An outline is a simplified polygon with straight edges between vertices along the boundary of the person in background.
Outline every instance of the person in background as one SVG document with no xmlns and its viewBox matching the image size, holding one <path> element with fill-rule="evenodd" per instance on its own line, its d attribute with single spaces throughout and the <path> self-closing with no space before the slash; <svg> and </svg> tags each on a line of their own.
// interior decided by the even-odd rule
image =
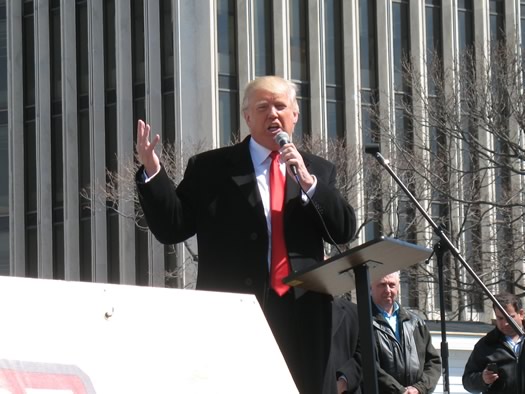
<svg viewBox="0 0 525 394">
<path fill-rule="evenodd" d="M 441 358 L 431 342 L 431 336 L 425 323 L 418 315 L 403 308 L 397 301 L 400 284 L 399 272 L 395 272 L 372 282 L 371 286 L 373 327 L 375 339 L 377 364 L 378 384 L 380 394 L 424 394 L 433 392 L 441 375 Z"/>
<path fill-rule="evenodd" d="M 357 305 L 352 302 L 349 293 L 339 297 L 335 297 L 333 303 L 332 328 L 333 329 L 330 356 L 330 368 L 325 377 L 325 385 L 337 383 L 337 393 L 362 394 L 362 368 L 359 335 L 358 314 Z"/>
<path fill-rule="evenodd" d="M 294 272 L 304 270 L 324 260 L 324 242 L 344 244 L 351 240 L 356 228 L 355 213 L 336 188 L 336 170 L 333 164 L 315 155 L 298 151 L 293 142 L 285 141 L 282 147 L 275 138 L 281 132 L 290 140 L 299 116 L 295 84 L 277 76 L 258 77 L 245 87 L 241 110 L 250 133 L 241 143 L 201 153 L 190 158 L 183 178 L 178 186 L 173 185 L 154 150 L 160 138 L 157 134 L 150 142 L 150 126 L 140 119 L 137 128 L 137 155 L 142 166 L 136 175 L 139 199 L 149 228 L 161 243 L 172 244 L 179 243 L 196 234 L 199 259 L 196 289 L 253 294 L 257 297 L 300 393 L 309 394 L 332 393 L 323 387 L 331 340 L 332 296 L 287 287 L 281 279 Z M 272 379 L 262 374 L 257 379 Z"/>
<path fill-rule="evenodd" d="M 515 331 L 499 308 L 494 303 L 493 307 L 496 319 L 496 327 L 477 342 L 466 364 L 462 380 L 464 388 L 471 393 L 514 394 L 525 394 L 525 365 L 523 360 L 522 351 L 524 337 Z M 524 311 L 521 299 L 511 293 L 502 293 L 494 297 L 520 328 L 523 328 Z"/>
</svg>

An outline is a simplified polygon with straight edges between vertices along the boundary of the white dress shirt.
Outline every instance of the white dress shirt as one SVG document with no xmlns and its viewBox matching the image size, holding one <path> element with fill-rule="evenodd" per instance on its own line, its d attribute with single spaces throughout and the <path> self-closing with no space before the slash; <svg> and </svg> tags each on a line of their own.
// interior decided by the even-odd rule
<svg viewBox="0 0 525 394">
<path fill-rule="evenodd" d="M 268 237 L 269 241 L 271 238 L 271 223 L 270 206 L 269 175 L 270 164 L 271 164 L 270 150 L 264 147 L 251 138 L 249 142 L 249 147 L 258 187 L 262 201 L 267 225 Z M 308 196 L 312 197 L 315 191 L 317 180 L 314 175 L 314 183 L 311 188 L 307 191 Z M 268 266 L 270 269 L 271 261 L 271 242 L 269 242 L 268 249 Z M 284 176 L 286 176 L 286 164 L 280 161 L 280 169 Z M 308 204 L 308 197 L 302 193 L 303 203 Z"/>
</svg>

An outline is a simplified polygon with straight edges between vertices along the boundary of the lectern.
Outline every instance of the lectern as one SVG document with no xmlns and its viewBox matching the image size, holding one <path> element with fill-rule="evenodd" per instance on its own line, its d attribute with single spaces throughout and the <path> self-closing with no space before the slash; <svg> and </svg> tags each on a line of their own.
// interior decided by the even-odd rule
<svg viewBox="0 0 525 394">
<path fill-rule="evenodd" d="M 292 274 L 283 281 L 289 285 L 322 293 L 337 295 L 356 289 L 359 320 L 359 325 L 363 366 L 363 377 L 365 393 L 369 394 L 378 393 L 377 376 L 375 361 L 373 339 L 373 331 L 371 315 L 370 282 L 386 275 L 411 266 L 429 258 L 432 253 L 431 249 L 388 237 L 383 237 L 370 241 L 330 258 L 325 261 L 306 270 Z"/>
</svg>

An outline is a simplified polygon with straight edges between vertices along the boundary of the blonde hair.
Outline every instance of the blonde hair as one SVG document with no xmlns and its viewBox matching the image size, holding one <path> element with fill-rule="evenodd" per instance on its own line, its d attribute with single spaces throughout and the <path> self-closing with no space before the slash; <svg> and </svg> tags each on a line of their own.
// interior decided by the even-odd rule
<svg viewBox="0 0 525 394">
<path fill-rule="evenodd" d="M 242 111 L 245 112 L 249 106 L 249 100 L 252 94 L 256 90 L 264 90 L 272 92 L 286 92 L 294 110 L 299 114 L 299 107 L 297 101 L 297 86 L 295 83 L 278 76 L 261 76 L 263 77 L 258 77 L 248 83 L 244 89 L 244 94 L 242 102 Z"/>
</svg>

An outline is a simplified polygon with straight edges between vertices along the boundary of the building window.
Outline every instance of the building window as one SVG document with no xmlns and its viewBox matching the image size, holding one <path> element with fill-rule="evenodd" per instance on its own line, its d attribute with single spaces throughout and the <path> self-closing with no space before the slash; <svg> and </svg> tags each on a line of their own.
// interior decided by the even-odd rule
<svg viewBox="0 0 525 394">
<path fill-rule="evenodd" d="M 300 114 L 298 121 L 295 127 L 294 139 L 299 140 L 305 136 L 309 136 L 311 131 L 310 114 L 310 95 L 309 72 L 308 30 L 308 19 L 307 2 L 300 0 L 290 0 L 290 47 L 291 69 L 291 79 L 298 85 L 298 92 L 297 97 Z"/>
<path fill-rule="evenodd" d="M 376 17 L 376 0 L 359 0 L 360 36 L 360 50 L 361 100 L 361 124 L 363 143 L 367 144 L 380 142 L 379 132 L 377 122 L 374 121 L 377 115 L 377 108 L 376 104 L 378 101 L 377 39 L 376 32 L 377 28 Z M 382 208 L 381 189 L 381 183 L 380 178 L 375 174 L 366 171 L 370 167 L 365 167 L 365 175 L 368 178 L 365 186 L 365 195 L 367 211 L 365 229 L 365 239 L 370 240 L 378 238 L 381 234 Z"/>
<path fill-rule="evenodd" d="M 175 120 L 175 73 L 174 75 L 175 50 L 173 36 L 174 25 L 172 4 L 172 0 L 160 0 L 160 7 L 161 37 L 161 67 L 162 89 L 162 111 L 163 143 L 174 148 L 177 138 Z M 176 249 L 171 245 L 164 245 L 164 264 L 166 272 L 173 272 L 177 267 L 177 258 Z M 170 283 L 166 278 L 167 287 Z"/>
<path fill-rule="evenodd" d="M 59 279 L 65 279 L 64 266 L 64 245 L 63 230 L 64 224 L 63 215 L 64 201 L 63 178 L 63 154 L 62 131 L 62 92 L 61 88 L 62 84 L 61 65 L 61 37 L 60 8 L 59 1 L 53 0 L 50 5 L 50 29 L 51 89 L 51 126 L 52 150 L 51 154 L 52 178 L 53 236 L 53 277 Z"/>
<path fill-rule="evenodd" d="M 490 129 L 494 139 L 495 157 L 495 201 L 513 201 L 513 195 L 510 167 L 512 167 L 510 158 L 512 154 L 509 142 L 509 124 L 510 112 L 508 104 L 509 96 L 507 90 L 509 86 L 502 86 L 501 80 L 508 84 L 508 77 L 512 77 L 507 68 L 513 60 L 506 54 L 505 37 L 505 2 L 501 0 L 490 0 L 490 19 L 491 49 L 490 68 L 491 88 L 490 92 L 492 101 L 498 104 L 501 110 L 491 114 L 493 118 Z M 512 210 L 509 206 L 501 206 L 496 208 L 496 226 L 497 258 L 498 264 L 502 267 L 495 278 L 499 283 L 499 290 L 513 292 L 514 281 L 512 272 L 514 267 L 513 259 L 514 251 L 513 217 Z"/>
<path fill-rule="evenodd" d="M 106 161 L 106 169 L 112 173 L 116 173 L 118 169 L 117 115 L 116 88 L 116 65 L 115 0 L 105 0 L 103 5 L 104 19 L 104 42 L 105 112 L 105 123 L 106 131 L 105 135 Z M 107 225 L 107 245 L 108 279 L 109 283 L 120 283 L 119 268 L 119 263 L 120 259 L 119 254 L 120 243 L 119 236 L 119 216 L 115 209 L 114 202 L 107 201 L 107 213 L 106 217 Z"/>
<path fill-rule="evenodd" d="M 446 131 L 440 128 L 442 115 L 440 111 L 443 106 L 440 100 L 443 100 L 443 64 L 441 0 L 426 0 L 425 15 L 427 85 L 428 101 L 430 163 L 430 184 L 434 186 L 431 192 L 432 203 L 431 208 L 431 214 L 434 221 L 445 229 L 450 229 L 449 190 L 449 172 L 448 163 L 450 158 Z M 442 256 L 442 265 L 445 276 L 445 288 L 451 289 L 453 276 L 448 274 L 452 268 L 450 254 L 445 252 Z M 451 291 L 446 291 L 445 296 L 445 310 L 451 310 L 452 306 Z M 433 243 L 439 242 L 438 236 L 434 235 Z M 439 293 L 435 297 L 436 304 L 439 304 Z M 437 261 L 434 267 L 438 269 L 439 265 Z"/>
<path fill-rule="evenodd" d="M 343 38 L 342 9 L 342 0 L 325 0 L 325 58 L 326 64 L 327 128 L 327 137 L 335 139 L 337 138 L 341 139 L 345 137 L 345 108 L 344 85 Z"/>
<path fill-rule="evenodd" d="M 118 152 L 117 145 L 117 131 L 116 94 L 116 64 L 115 21 L 115 0 L 106 0 L 104 3 L 104 60 L 105 104 L 105 119 L 107 132 L 105 134 L 106 138 L 105 142 L 106 150 L 106 166 L 109 171 L 116 172 L 118 168 L 117 157 Z"/>
<path fill-rule="evenodd" d="M 35 123 L 35 51 L 33 1 L 25 1 L 23 8 L 23 19 L 22 23 L 23 39 L 23 54 L 24 60 L 23 64 L 24 116 L 24 158 L 25 168 L 24 181 L 25 191 L 26 235 L 26 275 L 30 277 L 37 277 L 38 273 L 37 268 L 37 261 L 36 212 L 37 208 L 36 193 L 36 146 Z"/>
<path fill-rule="evenodd" d="M 77 0 L 76 5 L 76 22 L 77 74 L 78 120 L 79 184 L 79 193 L 90 186 L 90 169 L 91 165 L 90 146 L 89 113 L 89 88 L 88 49 L 87 4 L 86 0 Z M 91 250 L 91 206 L 90 201 L 81 197 L 80 210 L 80 279 L 84 281 L 92 281 L 91 259 L 92 255 Z"/>
<path fill-rule="evenodd" d="M 174 145 L 176 140 L 175 129 L 175 125 L 174 76 L 174 53 L 173 30 L 173 14 L 171 4 L 171 0 L 160 0 L 160 7 L 161 41 L 161 68 L 162 90 L 162 121 L 163 130 L 162 134 L 164 143 Z"/>
<path fill-rule="evenodd" d="M 413 130 L 410 116 L 412 103 L 407 71 L 410 59 L 410 21 L 409 2 L 406 0 L 392 1 L 392 28 L 394 80 L 394 96 L 395 102 L 394 117 L 396 160 L 399 165 L 407 169 L 401 175 L 402 180 L 413 194 L 415 187 L 413 174 L 403 162 L 404 157 L 410 157 L 413 152 Z M 410 242 L 416 242 L 417 236 L 415 222 L 415 210 L 412 203 L 408 197 L 400 192 L 398 202 L 398 210 L 397 214 L 398 220 L 397 238 Z M 418 307 L 419 297 L 417 275 L 417 268 L 412 268 L 406 271 L 406 288 L 410 290 L 403 294 L 406 303 L 411 307 Z"/>
<path fill-rule="evenodd" d="M 443 73 L 442 60 L 443 56 L 442 39 L 442 26 L 441 21 L 442 17 L 441 12 L 441 0 L 426 0 L 425 16 L 426 18 L 426 43 L 427 65 L 427 72 L 430 78 L 427 78 L 428 82 L 428 87 L 429 93 L 432 97 L 436 97 L 436 87 L 433 82 L 437 79 L 439 82 Z"/>
<path fill-rule="evenodd" d="M 459 50 L 464 51 L 468 48 L 472 48 L 474 41 L 474 26 L 473 9 L 472 0 L 458 0 L 458 32 Z"/>
<path fill-rule="evenodd" d="M 467 137 L 460 145 L 464 176 L 462 185 L 464 198 L 469 201 L 479 200 L 480 185 L 479 172 L 479 157 L 471 147 L 472 139 L 477 139 L 477 130 L 470 118 L 466 95 L 471 91 L 467 85 L 469 80 L 473 80 L 475 68 L 475 54 L 473 0 L 460 0 L 458 4 L 458 44 L 460 63 L 459 71 L 460 75 L 461 112 L 462 120 L 462 133 Z M 465 218 L 464 245 L 465 259 L 476 272 L 483 273 L 482 236 L 481 222 L 482 216 L 480 204 L 463 204 L 463 214 Z M 473 311 L 482 312 L 484 308 L 483 293 L 477 284 L 471 278 L 467 278 L 468 284 L 466 290 L 467 303 Z"/>
<path fill-rule="evenodd" d="M 256 76 L 270 75 L 274 75 L 274 54 L 273 50 L 274 46 L 273 33 L 273 16 L 272 2 L 265 0 L 254 0 L 255 15 L 254 20 L 254 48 L 255 56 L 254 63 Z"/>
<path fill-rule="evenodd" d="M 412 129 L 410 119 L 408 115 L 411 104 L 411 93 L 409 85 L 407 70 L 407 66 L 410 59 L 409 3 L 405 0 L 394 1 L 392 5 L 393 15 L 393 64 L 394 70 L 395 120 L 396 143 L 399 149 L 411 149 L 412 143 Z"/>
<path fill-rule="evenodd" d="M 7 40 L 6 7 L 5 0 L 1 0 L 0 3 L 0 167 L 5 169 L 0 176 L 0 275 L 7 275 L 10 273 L 9 262 L 9 171 L 8 136 L 7 111 L 8 107 L 7 100 L 7 82 L 8 78 L 7 71 Z"/>
<path fill-rule="evenodd" d="M 133 0 L 131 4 L 131 15 L 132 23 L 131 27 L 132 43 L 132 72 L 133 94 L 133 108 L 134 124 L 138 123 L 138 119 L 145 119 L 145 83 L 146 79 L 145 70 L 144 14 L 144 0 Z M 149 261 L 148 254 L 148 233 L 141 229 L 146 223 L 141 221 L 140 225 L 135 227 L 135 261 L 136 275 L 135 280 L 137 285 L 148 285 L 148 280 Z M 135 133 L 133 133 L 134 139 L 136 139 Z"/>
<path fill-rule="evenodd" d="M 498 41 L 504 39 L 505 33 L 505 5 L 504 0 L 490 0 L 490 37 L 491 41 Z"/>
<path fill-rule="evenodd" d="M 139 119 L 145 119 L 145 65 L 144 20 L 144 4 L 143 0 L 133 0 L 131 4 L 131 12 L 132 24 L 131 28 L 132 40 L 132 70 L 133 92 L 133 100 L 134 124 L 136 124 Z M 135 139 L 136 138 L 135 133 L 133 133 Z"/>
<path fill-rule="evenodd" d="M 217 24 L 218 32 L 217 36 L 218 48 L 219 98 L 219 129 L 221 146 L 226 146 L 238 141 L 240 136 L 239 129 L 240 116 L 239 111 L 239 89 L 238 85 L 237 52 L 237 46 L 236 5 L 234 0 L 217 0 Z"/>
<path fill-rule="evenodd" d="M 525 3 L 523 0 L 520 5 L 520 28 L 521 38 L 521 42 L 522 48 L 525 44 Z"/>
<path fill-rule="evenodd" d="M 377 124 L 373 121 L 372 115 L 375 111 L 375 105 L 378 101 L 377 96 L 378 83 L 377 78 L 377 39 L 376 32 L 377 28 L 376 19 L 376 2 L 368 0 L 360 0 L 359 4 L 360 16 L 360 63 L 361 85 L 361 102 L 362 108 L 361 112 L 362 118 L 363 141 L 366 143 L 379 142 L 379 137 L 377 128 Z"/>
</svg>

